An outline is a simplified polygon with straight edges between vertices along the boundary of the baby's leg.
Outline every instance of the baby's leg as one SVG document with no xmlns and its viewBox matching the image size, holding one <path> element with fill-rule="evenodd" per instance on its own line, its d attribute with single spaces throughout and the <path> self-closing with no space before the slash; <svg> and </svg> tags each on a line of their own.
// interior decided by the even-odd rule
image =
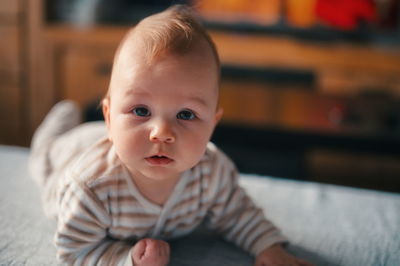
<svg viewBox="0 0 400 266">
<path fill-rule="evenodd" d="M 52 108 L 34 134 L 31 145 L 31 150 L 29 166 L 31 174 L 36 181 L 42 186 L 46 185 L 47 181 L 53 170 L 54 158 L 50 158 L 51 149 L 57 139 L 58 138 L 65 133 L 81 123 L 81 112 L 78 106 L 71 101 L 61 101 Z"/>
<path fill-rule="evenodd" d="M 81 112 L 78 106 L 70 101 L 62 101 L 54 106 L 35 133 L 32 141 L 29 165 L 31 175 L 40 186 L 43 205 L 46 215 L 51 217 L 57 214 L 58 210 L 57 199 L 58 191 L 60 188 L 59 183 L 65 176 L 66 169 L 74 164 L 74 163 L 86 149 L 107 135 L 105 124 L 101 121 L 81 124 Z"/>
</svg>

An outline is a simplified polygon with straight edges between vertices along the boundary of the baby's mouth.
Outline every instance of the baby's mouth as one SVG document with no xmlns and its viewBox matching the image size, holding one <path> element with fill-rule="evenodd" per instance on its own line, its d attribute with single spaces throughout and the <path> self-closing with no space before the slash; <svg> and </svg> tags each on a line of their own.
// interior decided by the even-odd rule
<svg viewBox="0 0 400 266">
<path fill-rule="evenodd" d="M 155 156 L 148 157 L 147 156 L 146 161 L 152 165 L 166 165 L 174 161 L 170 158 L 166 156 L 162 155 L 153 155 Z"/>
</svg>

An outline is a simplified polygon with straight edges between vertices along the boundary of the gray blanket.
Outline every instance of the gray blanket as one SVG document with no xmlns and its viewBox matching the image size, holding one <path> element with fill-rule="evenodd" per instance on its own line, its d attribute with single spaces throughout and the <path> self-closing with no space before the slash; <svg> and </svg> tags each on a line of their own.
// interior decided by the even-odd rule
<svg viewBox="0 0 400 266">
<path fill-rule="evenodd" d="M 267 216 L 279 226 L 291 242 L 287 247 L 290 252 L 317 265 L 377 266 L 382 265 L 393 266 L 400 265 L 400 195 L 387 193 L 320 184 L 279 179 L 268 177 L 243 174 L 241 181 L 243 186 L 257 203 L 264 209 Z M 45 218 L 41 208 L 39 190 L 28 175 L 27 166 L 28 149 L 16 147 L 0 146 L 0 265 L 56 265 L 55 248 L 52 243 L 56 222 Z M 229 243 L 225 242 L 213 233 L 199 230 L 190 236 L 171 242 L 172 250 L 171 265 L 252 265 L 254 261 L 252 257 Z"/>
</svg>

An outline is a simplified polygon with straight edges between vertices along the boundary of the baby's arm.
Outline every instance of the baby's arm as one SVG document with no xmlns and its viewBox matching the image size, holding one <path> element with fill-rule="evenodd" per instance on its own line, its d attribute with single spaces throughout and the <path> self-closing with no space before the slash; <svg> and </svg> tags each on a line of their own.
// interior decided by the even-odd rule
<svg viewBox="0 0 400 266">
<path fill-rule="evenodd" d="M 291 255 L 282 248 L 281 244 L 288 241 L 270 221 L 266 219 L 261 209 L 257 207 L 238 184 L 238 173 L 229 159 L 222 155 L 217 161 L 216 165 L 218 178 L 219 183 L 216 186 L 214 201 L 209 211 L 209 227 L 216 229 L 224 234 L 225 238 L 246 250 L 256 256 L 256 266 L 267 265 L 303 265 L 308 266 L 309 264 Z"/>
<path fill-rule="evenodd" d="M 107 229 L 111 224 L 111 217 L 98 197 L 87 187 L 72 180 L 63 188 L 58 216 L 58 222 L 55 243 L 57 247 L 57 258 L 69 265 L 123 265 L 127 262 L 132 264 L 130 253 L 132 246 L 129 242 L 112 239 L 107 236 Z"/>
<path fill-rule="evenodd" d="M 220 164 L 215 174 L 219 176 L 213 179 L 219 181 L 213 184 L 217 187 L 214 193 L 211 197 L 214 198 L 213 203 L 210 208 L 208 214 L 208 227 L 216 230 L 222 233 L 227 240 L 233 242 L 238 246 L 251 253 L 257 255 L 266 248 L 278 243 L 286 242 L 287 240 L 281 233 L 264 215 L 262 210 L 255 205 L 245 192 L 238 184 L 238 173 L 232 163 L 227 158 L 222 157 L 218 163 Z"/>
<path fill-rule="evenodd" d="M 300 266 L 312 266 L 312 264 L 308 263 L 308 262 L 301 259 L 295 257 L 287 252 L 286 251 L 280 244 L 278 244 L 270 247 L 261 252 L 256 258 L 255 266 L 262 266 L 266 265 L 271 266 L 287 265 Z"/>
</svg>

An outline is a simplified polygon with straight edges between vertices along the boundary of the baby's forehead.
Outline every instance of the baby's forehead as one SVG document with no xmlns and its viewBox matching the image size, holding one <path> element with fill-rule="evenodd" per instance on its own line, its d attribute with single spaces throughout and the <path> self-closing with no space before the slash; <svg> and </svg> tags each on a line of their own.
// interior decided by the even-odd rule
<svg viewBox="0 0 400 266">
<path fill-rule="evenodd" d="M 177 59 L 175 61 L 183 60 L 190 57 L 193 63 L 200 63 L 215 64 L 217 72 L 219 67 L 219 61 L 214 55 L 212 49 L 206 40 L 200 39 L 197 42 L 186 49 L 182 50 L 157 49 L 157 47 L 152 47 L 150 44 L 146 43 L 146 40 L 141 38 L 141 32 L 132 32 L 129 37 L 123 40 L 115 57 L 114 64 L 122 62 L 127 65 L 131 65 L 133 64 L 150 67 L 167 58 Z"/>
<path fill-rule="evenodd" d="M 214 102 L 214 99 L 218 97 L 218 77 L 214 68 L 209 66 L 214 62 L 206 62 L 203 57 L 203 61 L 196 64 L 190 56 L 181 56 L 169 55 L 162 58 L 154 59 L 151 64 L 142 63 L 127 63 L 124 68 L 119 68 L 119 72 L 114 73 L 112 90 L 111 88 L 112 95 L 118 95 L 118 98 L 133 97 L 150 100 L 159 96 L 169 98 L 173 95 L 182 100 L 200 103 L 200 105 L 209 105 L 204 103 Z"/>
</svg>

